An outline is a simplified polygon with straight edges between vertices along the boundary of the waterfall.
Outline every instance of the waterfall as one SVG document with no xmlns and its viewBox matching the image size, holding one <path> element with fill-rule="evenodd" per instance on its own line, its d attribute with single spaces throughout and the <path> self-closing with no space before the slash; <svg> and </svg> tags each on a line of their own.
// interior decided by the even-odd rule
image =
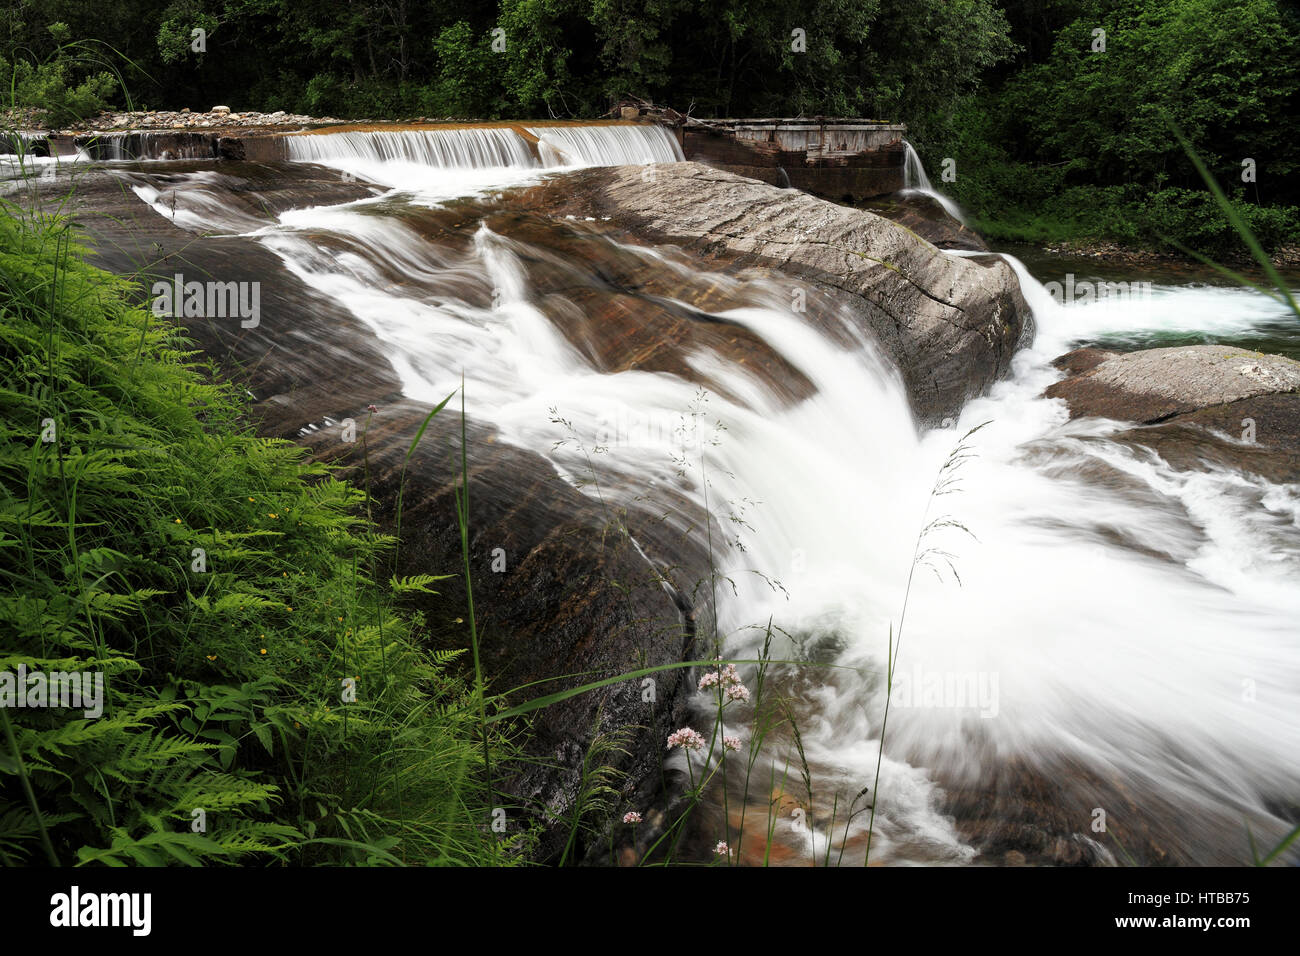
<svg viewBox="0 0 1300 956">
<path fill-rule="evenodd" d="M 1157 336 L 1210 321 L 1221 338 L 1275 321 L 1282 307 L 1255 291 L 1160 286 L 1142 312 L 1113 300 L 1064 307 L 1012 259 L 1039 328 L 1033 345 L 1015 356 L 1010 377 L 967 405 L 951 427 L 919 431 L 898 374 L 848 322 L 793 313 L 786 282 L 704 271 L 678 256 L 592 236 L 580 261 L 543 246 L 540 228 L 517 240 L 479 223 L 471 241 L 449 250 L 412 226 L 408 207 L 435 204 L 451 187 L 412 164 L 410 151 L 388 173 L 400 189 L 383 200 L 286 211 L 274 224 L 248 233 L 276 253 L 291 272 L 373 331 L 411 398 L 432 403 L 464 384 L 469 416 L 495 426 L 501 442 L 534 451 L 575 484 L 593 468 L 554 420 L 564 418 L 588 445 L 602 445 L 600 494 L 616 508 L 666 492 L 665 510 L 706 501 L 698 471 L 678 472 L 680 422 L 708 383 L 708 420 L 722 424 L 718 439 L 685 450 L 692 463 L 708 455 L 708 500 L 717 515 L 745 502 L 744 549 L 719 545 L 717 615 L 727 656 L 750 660 L 768 631 L 779 636 L 774 656 L 835 664 L 826 670 L 775 667 L 768 678 L 788 686 L 821 802 L 836 794 L 843 808 L 873 776 L 881 745 L 882 679 L 931 485 L 959 437 L 984 421 L 961 474 L 963 490 L 939 506 L 971 531 L 930 542 L 952 553 L 962 582 L 916 575 L 897 663 L 900 686 L 918 688 L 928 675 L 974 675 L 993 695 L 977 709 L 901 701 L 890 712 L 877 807 L 873 860 L 968 862 L 975 858 L 944 809 L 943 793 L 1018 784 L 1028 767 L 1065 800 L 1093 800 L 1092 781 L 1117 781 L 1146 812 L 1135 824 L 1203 863 L 1244 851 L 1244 818 L 1259 835 L 1275 833 L 1300 786 L 1300 651 L 1300 489 L 1234 470 L 1180 471 L 1114 438 L 1122 423 L 1068 419 L 1061 403 L 1041 395 L 1061 374 L 1050 361 L 1070 346 L 1119 331 Z M 670 371 L 607 371 L 572 341 L 538 292 L 534 268 L 573 269 L 550 289 L 602 289 L 599 257 L 640 256 L 668 288 L 702 284 L 727 296 L 710 321 L 745 330 L 806 378 L 812 390 L 797 402 L 775 392 L 762 367 L 734 361 L 720 345 L 682 352 L 682 362 L 700 381 Z M 536 128 L 570 162 L 596 161 L 572 127 Z M 375 133 L 297 137 L 356 145 L 375 166 Z M 173 179 L 175 202 L 210 220 L 211 214 Z M 610 126 L 597 137 L 635 151 L 644 144 Z M 456 140 L 473 153 L 514 133 Z M 564 322 L 586 315 L 590 300 L 573 298 Z M 217 180 L 190 178 L 194 190 L 219 197 Z M 776 839 L 806 840 L 782 819 Z M 406 149 L 447 132 L 418 133 Z M 859 815 L 849 836 L 860 837 L 868 819 Z M 636 308 L 634 293 L 620 289 L 624 308 Z M 494 183 L 510 182 L 511 170 L 496 169 Z M 1086 810 L 1076 830 L 1090 834 Z"/>
<path fill-rule="evenodd" d="M 905 188 L 932 198 L 940 204 L 948 215 L 965 225 L 965 219 L 959 206 L 932 186 L 919 156 L 910 142 L 904 141 L 905 151 L 904 184 Z"/>
<path fill-rule="evenodd" d="M 657 125 L 612 125 L 570 126 L 437 128 L 393 131 L 349 131 L 285 136 L 290 160 L 332 166 L 360 179 L 382 184 L 431 202 L 484 193 L 493 189 L 530 182 L 548 169 L 594 165 L 611 165 L 682 161 L 682 154 L 672 134 Z M 536 138 L 536 156 L 526 136 Z"/>
<path fill-rule="evenodd" d="M 631 126 L 574 126 L 530 127 L 528 131 L 539 138 L 539 150 L 546 166 L 591 165 L 606 166 L 677 162 L 684 161 L 684 156 L 675 138 L 665 129 L 656 125 L 635 125 Z"/>
<path fill-rule="evenodd" d="M 47 134 L 16 130 L 4 130 L 0 135 L 0 155 L 33 155 L 35 151 L 48 151 L 48 139 Z"/>
<path fill-rule="evenodd" d="M 80 148 L 92 159 L 102 161 L 123 161 L 137 158 L 126 147 L 128 142 L 124 134 L 101 133 L 93 135 L 82 141 Z"/>
<path fill-rule="evenodd" d="M 454 128 L 392 131 L 317 133 L 286 137 L 290 160 L 310 162 L 371 161 L 415 164 L 450 169 L 530 169 L 555 166 L 616 165 L 682 161 L 684 157 L 672 134 L 658 125 L 595 125 L 591 126 L 542 126 L 526 128 L 528 133 L 537 138 L 540 161 L 533 154 L 525 138 L 511 127 Z"/>
<path fill-rule="evenodd" d="M 905 188 L 913 188 L 933 193 L 933 189 L 918 154 L 910 142 L 904 141 L 905 149 L 905 164 L 904 177 Z"/>
<path fill-rule="evenodd" d="M 184 130 L 148 130 L 146 131 L 110 132 L 98 133 L 77 137 L 77 144 L 90 158 L 101 161 L 175 160 L 182 159 L 213 159 L 217 157 L 216 142 L 212 134 L 204 131 Z"/>
<path fill-rule="evenodd" d="M 360 160 L 409 163 L 443 168 L 468 169 L 531 167 L 537 165 L 526 142 L 511 129 L 502 127 L 358 132 L 350 131 L 289 136 L 285 138 L 291 160 L 317 163 L 333 160 Z"/>
<path fill-rule="evenodd" d="M 39 167 L 44 176 L 52 175 L 58 166 L 90 159 L 85 150 L 78 146 L 73 154 L 59 155 L 47 133 L 15 130 L 0 131 L 0 194 L 14 189 L 14 181 L 30 175 Z"/>
</svg>

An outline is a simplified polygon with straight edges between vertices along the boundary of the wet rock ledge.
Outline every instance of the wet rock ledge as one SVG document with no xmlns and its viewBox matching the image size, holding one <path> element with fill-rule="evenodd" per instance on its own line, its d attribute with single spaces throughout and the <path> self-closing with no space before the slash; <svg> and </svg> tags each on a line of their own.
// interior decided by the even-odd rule
<svg viewBox="0 0 1300 956">
<path fill-rule="evenodd" d="M 1300 481 L 1300 362 L 1230 346 L 1202 345 L 1120 353 L 1091 348 L 1077 350 L 1057 359 L 1055 365 L 1071 374 L 1045 391 L 1046 396 L 1065 400 L 1072 418 L 1091 416 L 1136 423 L 1140 426 L 1115 437 L 1151 447 L 1179 468 L 1198 468 L 1208 464 L 1237 468 L 1280 482 Z"/>
<path fill-rule="evenodd" d="M 690 162 L 643 167 L 608 167 L 571 174 L 534 190 L 532 205 L 610 223 L 641 242 L 675 244 L 709 267 L 758 267 L 811 284 L 847 310 L 899 368 L 918 419 L 931 424 L 957 412 L 966 400 L 984 391 L 1007 372 L 1014 352 L 1032 331 L 1032 318 L 1012 268 L 997 257 L 963 258 L 948 256 L 918 234 L 884 217 Z"/>
</svg>

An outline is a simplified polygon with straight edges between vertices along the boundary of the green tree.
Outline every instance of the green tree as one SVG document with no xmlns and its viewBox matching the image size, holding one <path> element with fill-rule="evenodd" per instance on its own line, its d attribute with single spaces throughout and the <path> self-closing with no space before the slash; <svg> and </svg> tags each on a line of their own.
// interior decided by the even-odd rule
<svg viewBox="0 0 1300 956">
<path fill-rule="evenodd" d="M 1300 121 L 1292 107 L 1300 87 L 1296 31 L 1285 23 L 1275 0 L 1145 0 L 1126 4 L 1099 3 L 1061 31 L 1048 61 L 1023 71 L 1009 83 L 1002 104 L 1004 114 L 1012 118 L 1010 141 L 1023 144 L 1022 155 L 1045 163 L 1065 163 L 1081 180 L 1109 184 L 1200 186 L 1196 173 L 1161 118 L 1167 114 L 1185 131 L 1195 149 L 1219 172 L 1240 171 L 1242 158 L 1252 158 L 1267 171 L 1263 181 L 1280 187 L 1296 168 L 1295 147 Z M 1093 30 L 1105 29 L 1105 52 L 1093 52 Z"/>
</svg>

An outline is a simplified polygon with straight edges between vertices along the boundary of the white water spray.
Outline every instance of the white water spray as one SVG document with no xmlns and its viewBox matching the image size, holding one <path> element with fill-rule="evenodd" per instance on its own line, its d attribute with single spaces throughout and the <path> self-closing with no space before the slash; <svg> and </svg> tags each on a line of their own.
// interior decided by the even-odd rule
<svg viewBox="0 0 1300 956">
<path fill-rule="evenodd" d="M 549 169 L 597 165 L 627 165 L 682 161 L 682 154 L 674 136 L 658 125 L 539 126 L 526 129 L 537 141 L 537 156 L 521 133 L 510 127 L 439 128 L 391 131 L 348 131 L 284 137 L 292 160 L 331 166 L 363 180 L 391 187 L 418 202 L 433 203 L 531 182 Z"/>
<path fill-rule="evenodd" d="M 777 656 L 808 654 L 839 668 L 801 678 L 804 746 L 815 773 L 851 794 L 872 780 L 880 745 L 884 666 L 891 626 L 897 627 L 914 544 L 936 473 L 959 435 L 986 420 L 963 471 L 964 492 L 941 502 L 975 535 L 946 541 L 962 581 L 916 579 L 897 661 L 901 680 L 924 685 L 929 675 L 970 677 L 993 701 L 956 700 L 918 687 L 891 712 L 876 818 L 878 858 L 969 861 L 974 855 L 942 813 L 942 787 L 975 786 L 1012 760 L 1047 774 L 1071 765 L 1179 810 L 1169 832 L 1185 832 L 1191 858 L 1220 859 L 1221 849 L 1196 847 L 1199 819 L 1278 825 L 1273 808 L 1300 790 L 1300 489 L 1225 470 L 1177 472 L 1155 456 L 1111 439 L 1122 425 L 1068 420 L 1062 404 L 1040 395 L 1059 375 L 1049 361 L 1073 344 L 1118 331 L 1169 328 L 1216 310 L 1215 333 L 1250 330 L 1272 308 L 1261 295 L 1192 288 L 1158 288 L 1142 314 L 1119 301 L 1060 307 L 1020 264 L 1010 259 L 1038 321 L 1037 340 L 1014 360 L 1012 376 L 966 406 L 955 427 L 917 434 L 899 378 L 865 341 L 848 350 L 789 311 L 787 294 L 766 282 L 714 277 L 750 304 L 717 317 L 750 329 L 813 383 L 814 394 L 792 405 L 755 372 L 708 350 L 689 355 L 689 364 L 715 385 L 707 413 L 727 426 L 720 445 L 704 449 L 713 511 L 751 500 L 744 550 L 724 553 L 720 573 L 738 584 L 717 593 L 719 623 L 729 656 L 752 657 L 767 619 L 796 640 Z M 551 423 L 552 406 L 590 443 L 617 419 L 670 420 L 690 412 L 698 387 L 674 375 L 637 371 L 603 374 L 572 346 L 534 302 L 520 255 L 528 248 L 481 227 L 467 258 L 452 260 L 399 221 L 353 205 L 294 211 L 258 234 L 298 276 L 354 313 L 384 344 L 409 396 L 435 402 L 465 380 L 469 414 L 498 426 L 502 439 L 548 456 L 560 474 L 581 474 L 586 463 L 553 443 L 566 436 Z M 676 483 L 672 434 L 653 429 L 610 447 L 602 491 L 625 503 Z M 500 295 L 484 308 L 444 283 L 448 274 Z M 413 202 L 436 202 L 444 189 L 416 176 L 401 183 Z M 383 271 L 394 262 L 413 278 L 409 292 L 390 287 Z M 649 249 L 637 251 L 666 270 L 690 268 Z M 318 243 L 320 233 L 346 239 L 353 253 Z M 411 167 L 398 159 L 385 175 L 399 181 Z M 426 282 L 444 282 L 438 296 L 420 294 Z"/>
<path fill-rule="evenodd" d="M 389 131 L 351 131 L 316 133 L 285 137 L 291 160 L 308 162 L 355 161 L 424 165 L 444 169 L 511 169 L 565 166 L 620 165 L 683 161 L 683 155 L 673 135 L 658 125 L 529 126 L 526 131 L 540 141 L 540 159 L 534 156 L 525 139 L 511 127 L 438 128 Z"/>
<path fill-rule="evenodd" d="M 684 155 L 675 138 L 663 128 L 656 125 L 635 125 L 631 126 L 568 126 L 530 127 L 529 131 L 540 139 L 539 148 L 544 164 L 548 166 L 596 165 L 605 166 L 677 162 L 684 161 Z"/>
<path fill-rule="evenodd" d="M 927 175 L 919 156 L 910 142 L 904 141 L 905 151 L 904 182 L 905 189 L 927 196 L 938 202 L 949 216 L 965 225 L 965 220 L 960 207 L 953 201 L 933 187 Z"/>
</svg>

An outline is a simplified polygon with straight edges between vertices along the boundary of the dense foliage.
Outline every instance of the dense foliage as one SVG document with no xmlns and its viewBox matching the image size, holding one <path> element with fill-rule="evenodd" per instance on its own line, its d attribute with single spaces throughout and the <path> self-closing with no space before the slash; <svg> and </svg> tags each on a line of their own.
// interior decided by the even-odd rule
<svg viewBox="0 0 1300 956">
<path fill-rule="evenodd" d="M 473 693 L 447 665 L 459 652 L 431 652 L 421 618 L 396 608 L 394 593 L 428 589 L 429 577 L 386 581 L 385 540 L 358 512 L 365 497 L 290 444 L 258 438 L 244 422 L 240 393 L 211 379 L 171 322 L 127 305 L 129 284 L 81 261 L 66 220 L 29 214 L 6 202 L 0 220 L 0 633 L 0 679 L 25 673 L 101 673 L 104 683 L 99 715 L 77 707 L 0 707 L 0 864 L 129 862 L 470 863 L 507 858 L 484 825 L 489 816 Z"/>
<path fill-rule="evenodd" d="M 59 120 L 110 101 L 107 59 L 125 57 L 124 82 L 148 108 L 278 109 L 351 118 L 599 116 L 622 97 L 637 96 L 700 116 L 853 115 L 904 122 L 929 166 L 951 157 L 957 179 L 943 183 L 993 235 L 1037 239 L 1079 236 L 1151 243 L 1165 237 L 1216 252 L 1234 236 L 1171 134 L 1165 117 L 1179 125 L 1229 190 L 1243 215 L 1271 247 L 1288 243 L 1300 230 L 1300 185 L 1294 175 L 1300 113 L 1292 107 L 1300 82 L 1300 14 L 1285 0 L 641 0 L 500 0 L 496 5 L 459 0 L 366 0 L 344 5 L 326 0 L 19 0 L 0 13 L 0 63 L 20 104 L 50 107 Z M 103 44 L 68 49 L 68 36 Z M 1241 181 L 1246 159 L 1254 161 L 1254 181 Z"/>
<path fill-rule="evenodd" d="M 752 115 L 756 113 L 920 114 L 940 111 L 953 94 L 974 88 L 984 68 L 1011 55 L 1007 20 L 991 0 L 725 0 L 719 3 L 665 0 L 501 0 L 498 6 L 458 0 L 338 3 L 330 0 L 123 0 L 107 5 L 89 0 L 19 1 L 0 14 L 0 55 L 50 57 L 57 47 L 49 25 L 64 23 L 75 37 L 100 39 L 141 68 L 130 84 L 152 108 L 229 104 L 236 108 L 277 108 L 323 114 L 382 117 L 418 114 L 467 117 L 599 114 L 620 96 L 637 95 L 695 110 L 696 115 Z M 194 30 L 204 30 L 203 52 L 195 52 Z"/>
<path fill-rule="evenodd" d="M 986 230 L 1033 239 L 1085 235 L 1147 242 L 1167 236 L 1200 250 L 1218 252 L 1236 241 L 1235 234 L 1171 131 L 1171 123 L 1182 130 L 1266 246 L 1295 244 L 1300 232 L 1300 182 L 1294 174 L 1300 161 L 1300 112 L 1294 108 L 1300 89 L 1300 20 L 1295 7 L 1270 0 L 1025 0 L 1018 21 L 1043 27 L 1018 37 L 1023 50 L 1019 67 L 981 93 L 961 99 L 954 135 L 928 154 L 956 156 L 960 174 L 950 190 L 984 219 Z M 1104 30 L 1105 51 L 1095 50 L 1097 30 Z"/>
</svg>

